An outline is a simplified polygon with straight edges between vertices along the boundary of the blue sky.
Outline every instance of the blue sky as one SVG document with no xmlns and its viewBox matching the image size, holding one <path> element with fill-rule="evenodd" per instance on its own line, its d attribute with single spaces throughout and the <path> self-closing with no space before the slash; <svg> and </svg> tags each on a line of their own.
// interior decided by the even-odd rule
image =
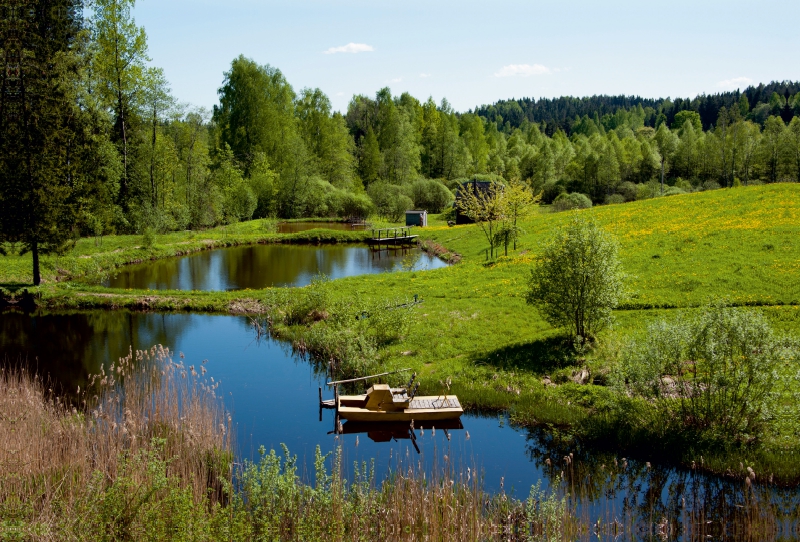
<svg viewBox="0 0 800 542">
<path fill-rule="evenodd" d="M 216 93 L 233 58 L 240 54 L 280 69 L 297 92 L 304 87 L 319 87 L 329 96 L 335 109 L 344 111 L 353 94 L 371 95 L 386 85 L 396 94 L 407 91 L 423 101 L 431 96 L 438 102 L 445 96 L 458 112 L 506 98 L 623 94 L 650 97 L 691 97 L 773 80 L 800 80 L 799 1 L 766 0 L 759 2 L 726 1 L 546 2 L 509 0 L 491 2 L 426 0 L 373 1 L 138 0 L 134 12 L 137 23 L 146 28 L 153 65 L 163 67 L 178 100 L 210 108 L 218 101 Z"/>
</svg>

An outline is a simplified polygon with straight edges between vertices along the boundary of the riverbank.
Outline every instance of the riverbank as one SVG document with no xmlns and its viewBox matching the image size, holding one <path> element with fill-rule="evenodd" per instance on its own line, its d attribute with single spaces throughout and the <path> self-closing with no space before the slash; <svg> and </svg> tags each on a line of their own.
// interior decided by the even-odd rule
<svg viewBox="0 0 800 542">
<path fill-rule="evenodd" d="M 249 222 L 201 231 L 176 232 L 149 236 L 133 235 L 118 235 L 93 238 L 81 238 L 64 254 L 45 255 L 41 259 L 42 281 L 44 285 L 74 281 L 95 284 L 105 279 L 119 267 L 181 256 L 214 249 L 260 244 L 284 243 L 289 244 L 311 244 L 364 243 L 371 233 L 361 230 L 347 231 L 319 228 L 291 234 L 279 234 L 275 232 L 276 224 L 274 220 L 255 220 Z M 31 266 L 30 254 L 21 256 L 13 255 L 4 257 L 0 269 L 0 285 L 6 289 L 15 289 L 30 284 Z"/>
<path fill-rule="evenodd" d="M 471 408 L 509 410 L 516 423 L 552 428 L 563 439 L 662 461 L 700 468 L 744 479 L 748 465 L 761 474 L 759 480 L 793 485 L 799 478 L 796 417 L 776 417 L 761 440 L 747 446 L 687 439 L 659 440 L 646 431 L 630 432 L 619 425 L 626 411 L 605 381 L 627 339 L 642 334 L 650 322 L 679 311 L 691 311 L 713 298 L 725 297 L 735 306 L 759 306 L 777 332 L 799 333 L 800 323 L 796 279 L 800 250 L 800 185 L 772 185 L 669 197 L 583 211 L 619 238 L 624 269 L 632 276 L 632 291 L 622 310 L 615 311 L 615 328 L 602 333 L 595 349 L 579 353 L 523 301 L 527 274 L 541 242 L 569 216 L 550 212 L 528 218 L 516 252 L 491 262 L 485 261 L 485 241 L 476 226 L 449 227 L 433 217 L 432 226 L 421 231 L 424 239 L 463 256 L 462 263 L 445 269 L 351 277 L 319 286 L 325 306 L 309 306 L 306 294 L 313 288 L 227 292 L 121 291 L 76 283 L 49 283 L 39 289 L 42 305 L 51 309 L 128 308 L 139 310 L 182 310 L 261 315 L 271 321 L 274 333 L 329 360 L 336 350 L 360 343 L 336 338 L 382 337 L 379 347 L 362 351 L 358 369 L 413 367 L 432 392 L 438 392 L 439 382 L 451 378 L 453 388 Z M 407 303 L 415 294 L 421 302 L 408 309 L 403 335 L 392 337 L 356 318 L 368 308 Z M 647 403 L 639 403 L 640 427 L 647 428 Z M 314 317 L 298 318 L 299 308 Z M 239 228 L 257 228 L 248 222 Z"/>
<path fill-rule="evenodd" d="M 598 471 L 597 458 L 581 459 L 569 453 L 546 469 L 548 489 L 538 483 L 516 496 L 501 489 L 490 494 L 483 490 L 480 473 L 444 456 L 443 462 L 425 470 L 415 458 L 395 457 L 389 472 L 377 474 L 369 464 L 356 465 L 351 477 L 345 475 L 340 447 L 332 454 L 315 454 L 313 472 L 303 476 L 296 457 L 285 447 L 281 455 L 261 448 L 254 461 L 234 462 L 230 437 L 231 422 L 215 392 L 217 385 L 161 347 L 135 352 L 95 379 L 97 398 L 84 391 L 68 401 L 53 400 L 43 382 L 21 372 L 0 371 L 0 451 L 4 466 L 0 488 L 0 535 L 1 539 L 74 540 L 397 540 L 595 540 L 600 536 L 634 541 L 643 531 L 695 538 L 723 534 L 742 541 L 774 538 L 783 524 L 797 522 L 797 511 L 784 510 L 766 489 L 749 484 L 722 487 L 689 473 L 666 482 L 685 498 L 681 506 L 662 505 L 661 497 L 633 484 L 637 479 L 662 486 L 666 472 L 649 465 L 612 461 Z M 621 499 L 639 501 L 648 506 L 630 507 Z"/>
</svg>

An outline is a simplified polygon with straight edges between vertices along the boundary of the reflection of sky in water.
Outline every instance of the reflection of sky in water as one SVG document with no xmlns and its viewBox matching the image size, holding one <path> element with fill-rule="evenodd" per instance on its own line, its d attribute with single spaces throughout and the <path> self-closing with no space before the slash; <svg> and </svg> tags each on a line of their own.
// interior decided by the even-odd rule
<svg viewBox="0 0 800 542">
<path fill-rule="evenodd" d="M 121 268 L 105 285 L 118 288 L 194 290 L 217 291 L 289 286 L 303 286 L 309 284 L 315 275 L 322 273 L 333 279 L 359 275 L 402 270 L 424 270 L 445 267 L 446 263 L 417 249 L 373 250 L 366 246 L 336 245 L 317 247 L 302 245 L 256 245 L 212 250 L 177 258 L 169 258 Z"/>
<path fill-rule="evenodd" d="M 365 434 L 328 435 L 334 424 L 334 411 L 325 409 L 319 422 L 318 387 L 322 386 L 325 399 L 332 396 L 323 376 L 315 376 L 310 364 L 293 356 L 286 344 L 271 339 L 257 343 L 245 317 L 186 314 L 137 314 L 118 311 L 39 316 L 34 319 L 20 314 L 1 315 L 0 357 L 24 355 L 41 370 L 66 381 L 65 386 L 75 387 L 75 375 L 98 371 L 100 365 L 127 354 L 129 344 L 141 349 L 160 343 L 172 349 L 176 363 L 181 352 L 185 355 L 184 364 L 207 368 L 207 375 L 222 383 L 219 389 L 235 419 L 239 455 L 244 458 L 256 458 L 259 445 L 278 450 L 283 442 L 299 459 L 301 476 L 313 477 L 313 457 L 317 444 L 325 454 L 341 442 L 345 468 L 351 470 L 354 461 L 375 461 L 376 474 L 381 478 L 398 460 L 421 461 L 428 473 L 434 461 L 442 466 L 446 454 L 456 474 L 482 472 L 485 489 L 498 491 L 502 477 L 504 488 L 522 499 L 527 496 L 531 485 L 542 479 L 543 487 L 564 468 L 563 456 L 575 451 L 575 473 L 595 484 L 596 496 L 608 495 L 602 504 L 584 505 L 582 509 L 593 518 L 606 514 L 609 501 L 617 513 L 650 510 L 679 513 L 680 498 L 718 501 L 721 494 L 735 500 L 740 494 L 741 482 L 701 476 L 688 471 L 644 466 L 644 461 L 630 461 L 626 470 L 612 467 L 613 456 L 561 446 L 550 432 L 512 428 L 505 415 L 463 415 L 463 429 L 450 430 L 450 441 L 442 429 L 415 433 L 422 455 L 417 455 L 409 438 L 375 443 Z M 795 490 L 773 490 L 769 495 L 773 501 L 784 499 L 782 506 L 788 514 L 797 510 L 800 494 Z M 59 364 L 35 362 L 36 357 L 54 358 L 61 352 L 71 352 Z M 554 467 L 544 465 L 549 457 Z"/>
</svg>

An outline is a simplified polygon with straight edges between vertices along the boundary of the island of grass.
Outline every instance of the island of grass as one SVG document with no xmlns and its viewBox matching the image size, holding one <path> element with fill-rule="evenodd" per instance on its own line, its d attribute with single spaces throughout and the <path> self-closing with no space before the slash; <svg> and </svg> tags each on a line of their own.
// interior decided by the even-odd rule
<svg viewBox="0 0 800 542">
<path fill-rule="evenodd" d="M 759 437 L 747 443 L 690 440 L 679 435 L 656 439 L 646 425 L 623 429 L 617 423 L 621 397 L 605 384 L 628 338 L 642 335 L 653 320 L 696 310 L 712 300 L 724 299 L 731 305 L 761 311 L 777 333 L 800 334 L 800 184 L 779 184 L 695 193 L 581 210 L 618 239 L 623 268 L 630 277 L 630 295 L 614 313 L 614 326 L 600 334 L 593 348 L 577 351 L 561 330 L 551 327 L 525 300 L 526 282 L 542 244 L 570 218 L 570 213 L 539 212 L 524 221 L 517 249 L 493 260 L 487 259 L 485 239 L 476 226 L 450 226 L 433 216 L 429 227 L 418 231 L 430 249 L 460 256 L 460 263 L 441 270 L 372 275 L 317 282 L 303 289 L 274 289 L 240 292 L 120 291 L 91 285 L 98 271 L 121 263 L 178 255 L 184 250 L 236 243 L 279 242 L 299 239 L 320 243 L 362 239 L 363 232 L 306 232 L 296 237 L 265 233 L 260 221 L 240 224 L 236 231 L 188 232 L 159 236 L 150 248 L 142 246 L 141 237 L 115 237 L 95 246 L 95 240 L 81 240 L 72 254 L 44 260 L 46 282 L 37 291 L 40 306 L 53 309 L 98 307 L 257 313 L 270 318 L 275 333 L 318 355 L 317 360 L 348 373 L 413 366 L 429 384 L 452 378 L 451 390 L 471 409 L 509 410 L 514 422 L 550 428 L 559 441 L 574 448 L 604 447 L 646 458 L 745 476 L 740 465 L 750 465 L 765 478 L 790 485 L 800 479 L 800 465 L 790 459 L 798 453 L 798 426 L 794 402 L 787 403 Z M 25 256 L 3 265 L 2 283 L 21 282 L 27 264 Z M 780 367 L 782 377 L 795 388 L 797 367 Z M 415 294 L 422 301 L 406 311 L 385 310 L 410 301 Z M 354 335 L 370 337 L 369 347 L 354 351 Z M 354 316 L 366 310 L 377 317 L 357 321 Z M 56 281 L 61 268 L 70 280 Z"/>
</svg>

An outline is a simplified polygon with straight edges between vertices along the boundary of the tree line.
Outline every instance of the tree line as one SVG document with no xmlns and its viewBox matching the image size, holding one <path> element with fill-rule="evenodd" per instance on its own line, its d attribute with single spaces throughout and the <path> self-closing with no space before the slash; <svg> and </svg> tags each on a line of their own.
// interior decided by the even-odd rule
<svg viewBox="0 0 800 542">
<path fill-rule="evenodd" d="M 149 61 L 146 34 L 133 18 L 134 0 L 15 0 L 3 8 L 6 22 L 0 29 L 5 68 L 0 75 L 0 200 L 4 211 L 0 221 L 0 248 L 6 252 L 33 252 L 34 282 L 38 282 L 38 254 L 62 251 L 80 236 L 197 229 L 262 217 L 365 216 L 375 214 L 398 221 L 407 209 L 448 210 L 458 187 L 467 179 L 522 183 L 549 204 L 563 194 L 585 194 L 593 203 L 610 203 L 741 184 L 800 180 L 800 88 L 797 83 L 764 85 L 744 91 L 680 101 L 601 97 L 502 102 L 473 112 L 457 113 L 445 98 L 439 103 L 381 89 L 374 96 L 354 95 L 344 113 L 334 111 L 328 97 L 319 89 L 294 89 L 279 69 L 239 56 L 222 76 L 218 104 L 211 111 L 180 103 L 172 94 L 163 71 Z"/>
<path fill-rule="evenodd" d="M 781 116 L 787 124 L 795 116 L 800 116 L 800 82 L 785 81 L 750 86 L 742 92 L 738 90 L 708 95 L 703 94 L 694 98 L 652 99 L 635 96 L 616 96 L 598 95 L 580 98 L 568 96 L 550 99 L 546 98 L 539 99 L 525 98 L 499 101 L 493 104 L 476 107 L 474 112 L 490 121 L 498 124 L 507 133 L 522 126 L 524 121 L 540 124 L 548 136 L 560 129 L 569 135 L 574 124 L 579 123 L 583 117 L 588 117 L 609 127 L 613 122 L 614 115 L 619 111 L 629 111 L 640 108 L 645 120 L 645 125 L 656 128 L 663 122 L 672 125 L 676 115 L 682 111 L 695 111 L 700 115 L 702 127 L 706 131 L 715 125 L 721 109 L 743 104 L 742 95 L 746 101 L 750 119 L 762 126 L 769 116 Z"/>
</svg>

